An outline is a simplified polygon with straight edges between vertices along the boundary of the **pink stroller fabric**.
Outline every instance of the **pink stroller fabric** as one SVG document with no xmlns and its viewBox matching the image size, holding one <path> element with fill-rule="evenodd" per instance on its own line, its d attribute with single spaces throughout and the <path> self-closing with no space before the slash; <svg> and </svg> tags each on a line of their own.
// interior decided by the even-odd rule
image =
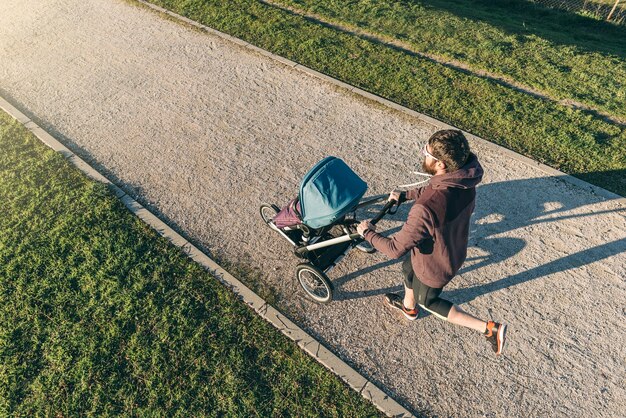
<svg viewBox="0 0 626 418">
<path fill-rule="evenodd" d="M 300 213 L 301 208 L 298 198 L 295 198 L 288 203 L 273 219 L 275 225 L 279 228 L 283 228 L 298 225 L 302 223 Z"/>
</svg>

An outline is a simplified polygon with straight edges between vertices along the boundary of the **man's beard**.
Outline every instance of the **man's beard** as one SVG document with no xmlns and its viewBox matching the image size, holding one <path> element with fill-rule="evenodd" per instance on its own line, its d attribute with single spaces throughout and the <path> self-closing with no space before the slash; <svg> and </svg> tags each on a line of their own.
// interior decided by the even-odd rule
<svg viewBox="0 0 626 418">
<path fill-rule="evenodd" d="M 422 165 L 422 167 L 423 171 L 431 175 L 435 175 L 436 173 L 436 169 L 435 167 L 436 161 L 433 161 L 433 164 L 429 165 L 428 166 L 425 158 L 422 164 Z"/>
</svg>

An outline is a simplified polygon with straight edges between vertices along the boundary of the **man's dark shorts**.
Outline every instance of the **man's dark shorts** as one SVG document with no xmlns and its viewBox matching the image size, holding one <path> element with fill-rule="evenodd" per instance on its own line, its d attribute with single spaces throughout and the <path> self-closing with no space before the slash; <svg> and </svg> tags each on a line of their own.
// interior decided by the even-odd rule
<svg viewBox="0 0 626 418">
<path fill-rule="evenodd" d="M 405 286 L 413 289 L 415 299 L 418 305 L 442 319 L 447 319 L 449 312 L 453 305 L 451 302 L 438 297 L 444 288 L 432 288 L 422 283 L 415 275 L 412 266 L 410 252 L 404 260 L 402 267 Z"/>
</svg>

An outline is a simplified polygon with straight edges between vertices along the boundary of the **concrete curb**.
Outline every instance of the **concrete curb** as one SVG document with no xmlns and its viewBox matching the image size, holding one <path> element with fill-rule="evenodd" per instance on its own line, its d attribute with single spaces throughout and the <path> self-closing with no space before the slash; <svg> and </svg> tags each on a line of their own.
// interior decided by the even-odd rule
<svg viewBox="0 0 626 418">
<path fill-rule="evenodd" d="M 338 376 L 353 389 L 370 401 L 386 415 L 396 417 L 414 417 L 410 412 L 355 370 L 311 336 L 221 267 L 213 260 L 171 228 L 164 222 L 62 144 L 6 100 L 0 96 L 0 108 L 22 124 L 42 142 L 65 157 L 90 178 L 108 185 L 114 193 L 128 209 L 164 237 L 183 250 L 188 256 L 201 265 L 243 300 L 246 304 L 293 341 L 316 360 Z"/>
<path fill-rule="evenodd" d="M 255 46 L 245 41 L 214 29 L 163 8 L 150 3 L 145 0 L 133 0 L 153 10 L 167 15 L 175 19 L 188 24 L 203 31 L 227 40 L 261 54 L 290 67 L 294 68 L 313 76 L 350 91 L 358 95 L 399 111 L 432 125 L 438 129 L 458 129 L 458 128 L 426 115 L 410 109 L 391 101 L 341 81 L 290 60 Z M 463 131 L 468 139 L 502 154 L 539 170 L 550 176 L 591 191 L 595 194 L 604 198 L 617 201 L 621 206 L 626 206 L 626 198 L 595 185 L 589 183 L 531 159 L 513 151 L 467 132 Z"/>
</svg>

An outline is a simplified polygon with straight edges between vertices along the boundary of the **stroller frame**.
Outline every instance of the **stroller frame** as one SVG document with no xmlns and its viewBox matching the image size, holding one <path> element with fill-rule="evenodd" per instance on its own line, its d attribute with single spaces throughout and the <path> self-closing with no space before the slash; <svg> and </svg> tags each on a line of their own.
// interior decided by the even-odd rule
<svg viewBox="0 0 626 418">
<path fill-rule="evenodd" d="M 334 287 L 327 275 L 353 247 L 368 253 L 376 251 L 372 247 L 359 246 L 364 240 L 356 231 L 356 226 L 360 222 L 355 219 L 357 210 L 383 201 L 388 195 L 379 195 L 363 199 L 351 210 L 333 223 L 318 229 L 311 229 L 303 223 L 288 227 L 280 228 L 274 224 L 273 218 L 280 210 L 277 205 L 261 204 L 260 213 L 263 220 L 271 229 L 277 232 L 294 247 L 294 254 L 303 261 L 296 267 L 296 278 L 308 296 L 313 300 L 319 303 L 328 303 L 332 301 Z M 387 202 L 381 211 L 370 222 L 374 225 L 387 214 L 395 214 L 391 209 L 397 202 L 393 200 Z M 341 234 L 337 236 L 333 235 L 331 231 L 341 229 Z"/>
</svg>

